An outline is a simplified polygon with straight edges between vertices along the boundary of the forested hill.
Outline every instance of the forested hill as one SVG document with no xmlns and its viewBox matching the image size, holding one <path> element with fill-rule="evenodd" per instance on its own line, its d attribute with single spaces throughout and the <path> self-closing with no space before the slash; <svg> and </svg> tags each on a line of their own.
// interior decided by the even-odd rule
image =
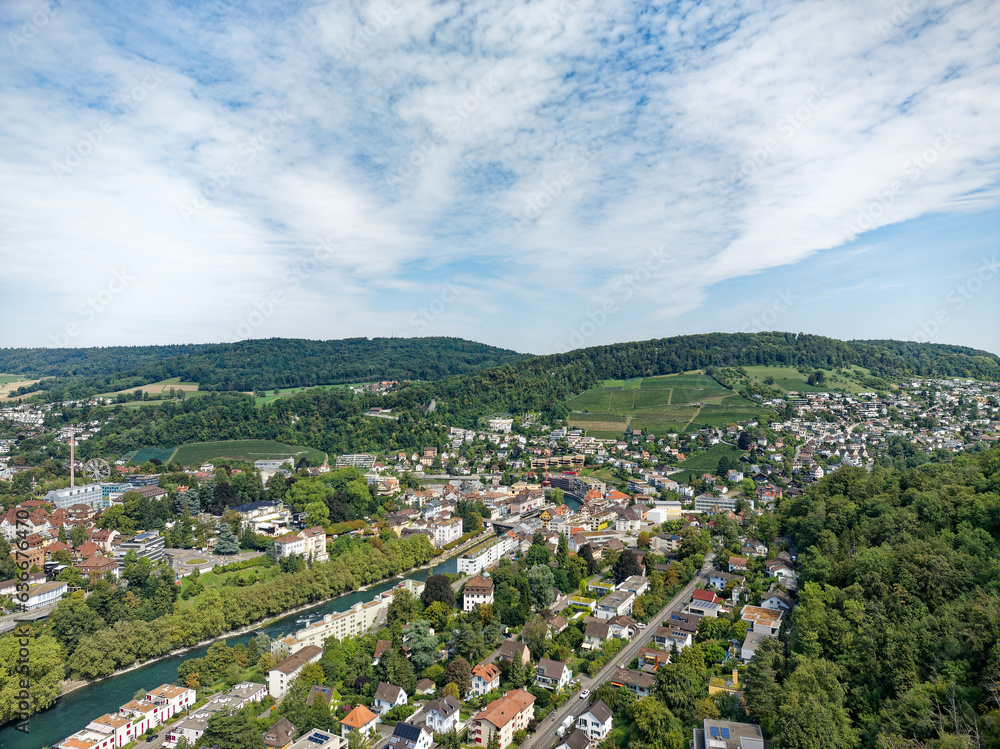
<svg viewBox="0 0 1000 749">
<path fill-rule="evenodd" d="M 403 391 L 398 404 L 422 407 L 435 398 L 438 418 L 466 424 L 494 411 L 541 411 L 558 418 L 562 402 L 571 392 L 579 392 L 604 379 L 662 375 L 697 369 L 774 365 L 832 369 L 859 365 L 871 371 L 874 390 L 878 378 L 896 379 L 902 376 L 959 376 L 1000 380 L 1000 359 L 991 353 L 958 346 L 890 341 L 842 341 L 819 336 L 776 332 L 752 334 L 713 333 L 598 346 L 555 355 L 533 356 L 456 338 L 361 338 L 326 341 L 275 338 L 234 343 L 76 349 L 0 349 L 0 372 L 49 378 L 31 389 L 52 389 L 52 396 L 76 397 L 132 388 L 170 378 L 199 383 L 199 390 L 244 391 L 390 379 L 424 381 Z"/>
<path fill-rule="evenodd" d="M 905 376 L 969 377 L 1000 381 L 1000 358 L 991 353 L 959 346 L 891 341 L 844 341 L 812 335 L 775 332 L 752 334 L 711 333 L 593 347 L 560 354 L 527 358 L 520 361 L 418 386 L 408 397 L 429 402 L 433 397 L 440 420 L 467 424 L 494 411 L 540 411 L 556 418 L 566 414 L 561 402 L 570 394 L 590 388 L 601 380 L 661 375 L 699 369 L 770 365 L 833 369 L 860 365 L 872 373 L 875 389 L 878 378 L 895 379 Z"/>
<path fill-rule="evenodd" d="M 524 354 L 457 338 L 430 337 L 426 338 L 359 338 L 324 341 L 279 338 L 218 344 L 56 349 L 0 349 L 0 372 L 62 379 L 84 379 L 99 392 L 118 390 L 176 377 L 183 381 L 198 382 L 201 390 L 253 390 L 379 380 L 433 380 L 519 360 Z"/>
<path fill-rule="evenodd" d="M 747 710 L 779 747 L 812 747 L 906 749 L 929 747 L 966 749 L 1000 747 L 1000 451 L 973 456 L 960 456 L 951 464 L 932 464 L 902 471 L 842 468 L 798 497 L 782 501 L 778 512 L 782 528 L 797 544 L 800 579 L 798 605 L 780 638 L 765 640 L 743 675 Z"/>
</svg>

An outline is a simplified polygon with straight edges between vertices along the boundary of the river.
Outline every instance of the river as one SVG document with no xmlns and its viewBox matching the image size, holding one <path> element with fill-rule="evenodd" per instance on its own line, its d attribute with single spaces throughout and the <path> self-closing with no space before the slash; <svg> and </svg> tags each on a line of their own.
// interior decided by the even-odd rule
<svg viewBox="0 0 1000 749">
<path fill-rule="evenodd" d="M 0 729 L 0 749 L 40 749 L 51 746 L 84 727 L 93 719 L 110 712 L 117 712 L 119 706 L 131 700 L 138 690 L 150 689 L 176 680 L 178 666 L 182 660 L 203 656 L 209 647 L 205 645 L 195 650 L 146 665 L 135 670 L 85 686 L 59 698 L 53 707 L 29 718 L 28 734 L 15 730 L 15 721 Z M 301 628 L 295 620 L 309 614 L 314 615 L 313 620 L 328 613 L 345 611 L 356 603 L 369 601 L 377 594 L 394 588 L 402 578 L 397 577 L 360 592 L 354 592 L 329 600 L 310 609 L 298 611 L 252 633 L 227 639 L 229 645 L 242 644 L 261 630 L 273 638 Z M 433 568 L 432 573 L 457 572 L 458 554 Z M 425 569 L 403 576 L 410 579 L 425 580 L 429 571 Z"/>
</svg>

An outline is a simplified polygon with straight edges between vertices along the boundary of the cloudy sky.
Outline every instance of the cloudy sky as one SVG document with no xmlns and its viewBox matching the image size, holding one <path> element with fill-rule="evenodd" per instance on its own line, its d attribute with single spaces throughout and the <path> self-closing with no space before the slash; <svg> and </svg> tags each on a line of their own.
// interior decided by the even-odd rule
<svg viewBox="0 0 1000 749">
<path fill-rule="evenodd" d="M 894 338 L 965 344 L 1000 353 L 1000 111 L 999 16 L 988 0 L 941 4 L 918 0 L 648 4 L 575 0 L 378 0 L 322 2 L 7 0 L 0 4 L 0 346 L 60 346 L 229 341 L 247 338 L 454 335 L 539 354 L 608 342 L 712 331 L 793 330 L 847 338 Z"/>
</svg>

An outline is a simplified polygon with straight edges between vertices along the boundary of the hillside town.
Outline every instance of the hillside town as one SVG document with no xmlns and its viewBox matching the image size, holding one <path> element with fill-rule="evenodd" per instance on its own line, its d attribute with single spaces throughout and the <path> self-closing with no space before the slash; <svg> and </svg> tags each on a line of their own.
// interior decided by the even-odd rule
<svg viewBox="0 0 1000 749">
<path fill-rule="evenodd" d="M 385 748 L 589 749 L 637 731 L 635 705 L 662 690 L 666 674 L 697 662 L 699 707 L 683 717 L 698 724 L 683 740 L 691 747 L 721 749 L 762 747 L 767 737 L 744 708 L 744 674 L 759 652 L 773 653 L 778 636 L 788 637 L 800 593 L 798 552 L 791 537 L 780 535 L 774 511 L 826 476 L 846 468 L 870 472 L 881 462 L 960 452 L 993 443 L 1000 428 L 996 386 L 968 381 L 911 381 L 894 396 L 794 393 L 764 402 L 777 417 L 659 436 L 632 429 L 615 439 L 589 437 L 580 429 L 542 424 L 531 414 L 494 416 L 476 430 L 443 426 L 448 442 L 418 450 L 331 456 L 320 466 L 292 459 L 221 460 L 189 466 L 108 456 L 109 480 L 91 480 L 81 460 L 68 487 L 24 481 L 34 467 L 19 459 L 42 437 L 76 445 L 101 432 L 101 419 L 63 424 L 55 406 L 5 408 L 3 483 L 33 497 L 10 503 L 0 520 L 11 578 L 0 582 L 0 631 L 61 625 L 65 613 L 92 608 L 108 618 L 113 598 L 157 616 L 196 610 L 225 590 L 248 590 L 340 563 L 349 555 L 427 548 L 427 557 L 452 560 L 455 572 L 402 581 L 386 591 L 283 633 L 230 647 L 223 641 L 208 649 L 224 666 L 182 665 L 177 684 L 166 684 L 103 714 L 56 744 L 56 749 L 112 749 L 211 746 L 235 719 L 254 722 L 267 749 Z M 348 505 L 362 515 L 350 521 L 332 517 Z M 364 582 L 406 572 L 404 564 Z M 89 404 L 64 403 L 62 416 Z M 84 674 L 79 657 L 68 662 Z"/>
</svg>

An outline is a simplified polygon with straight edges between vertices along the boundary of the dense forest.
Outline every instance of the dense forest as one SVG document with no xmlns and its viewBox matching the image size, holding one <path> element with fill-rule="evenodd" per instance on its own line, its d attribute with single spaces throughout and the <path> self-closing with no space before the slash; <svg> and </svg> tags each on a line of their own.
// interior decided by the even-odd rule
<svg viewBox="0 0 1000 749">
<path fill-rule="evenodd" d="M 432 337 L 424 338 L 360 338 L 325 341 L 286 339 L 247 340 L 234 343 L 157 346 L 49 349 L 0 349 L 0 372 L 50 378 L 49 386 L 82 379 L 93 393 L 110 392 L 177 377 L 184 381 L 199 383 L 199 390 L 250 390 L 387 380 L 431 380 L 510 362 L 524 357 L 516 352 L 455 338 Z"/>
<path fill-rule="evenodd" d="M 748 712 L 781 747 L 813 746 L 810 736 L 822 735 L 829 747 L 1000 747 L 1000 451 L 990 451 L 974 457 L 959 457 L 951 464 L 930 464 L 902 471 L 878 468 L 872 473 L 845 467 L 779 508 L 780 521 L 799 546 L 800 603 L 783 638 L 759 650 L 744 678 Z"/>
<path fill-rule="evenodd" d="M 350 391 L 313 389 L 255 407 L 253 397 L 240 393 L 222 393 L 179 401 L 165 401 L 135 409 L 119 408 L 113 421 L 105 424 L 99 435 L 81 444 L 80 457 L 120 455 L 144 446 L 173 447 L 188 442 L 240 439 L 273 439 L 292 444 L 309 446 L 331 454 L 365 451 L 417 450 L 424 446 L 445 447 L 445 430 L 423 418 L 412 418 L 402 411 L 398 420 L 367 417 L 364 412 L 370 407 L 392 401 L 392 397 L 354 396 Z"/>
</svg>

